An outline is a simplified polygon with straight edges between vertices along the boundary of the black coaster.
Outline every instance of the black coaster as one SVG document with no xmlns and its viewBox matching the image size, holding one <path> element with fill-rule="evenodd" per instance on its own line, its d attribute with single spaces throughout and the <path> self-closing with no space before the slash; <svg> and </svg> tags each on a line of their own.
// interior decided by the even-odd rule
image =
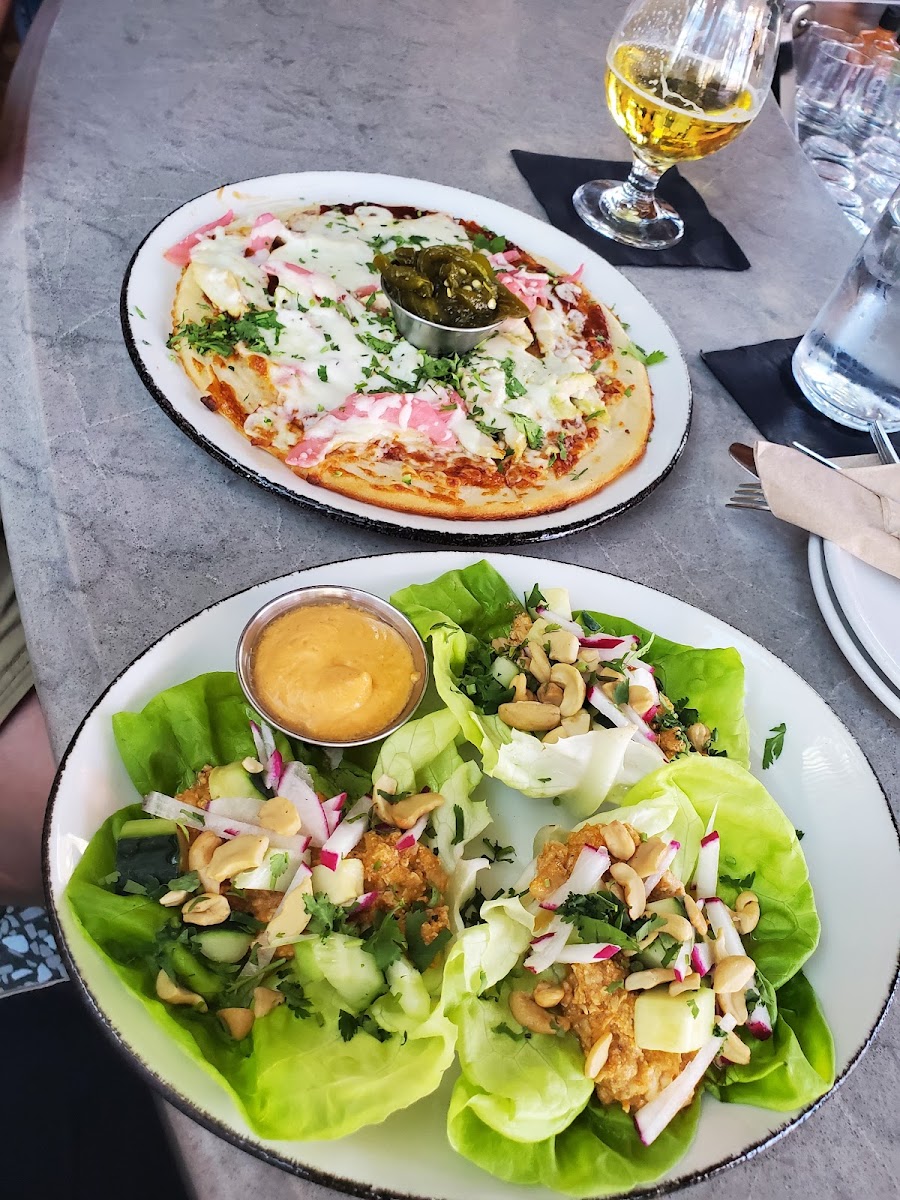
<svg viewBox="0 0 900 1200">
<path fill-rule="evenodd" d="M 769 341 L 722 351 L 701 352 L 701 358 L 768 441 L 789 445 L 795 440 L 828 457 L 836 457 L 874 453 L 874 446 L 868 434 L 835 423 L 810 405 L 793 377 L 791 359 L 800 337 Z"/>
<path fill-rule="evenodd" d="M 511 153 L 517 166 L 553 225 L 572 236 L 615 266 L 650 266 L 707 268 L 741 271 L 750 268 L 749 261 L 722 223 L 713 217 L 697 190 L 674 167 L 664 175 L 659 185 L 659 195 L 674 206 L 685 222 L 685 234 L 677 246 L 662 250 L 643 250 L 621 245 L 594 232 L 579 218 L 572 205 L 572 194 L 582 183 L 596 179 L 612 178 L 626 180 L 631 164 L 617 161 L 584 159 L 533 153 L 515 149 Z"/>
</svg>

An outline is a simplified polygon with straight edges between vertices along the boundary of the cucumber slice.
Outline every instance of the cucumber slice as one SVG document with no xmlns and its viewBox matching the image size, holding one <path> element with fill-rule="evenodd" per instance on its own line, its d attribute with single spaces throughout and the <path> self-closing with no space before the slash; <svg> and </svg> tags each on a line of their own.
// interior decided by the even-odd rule
<svg viewBox="0 0 900 1200">
<path fill-rule="evenodd" d="M 683 1054 L 698 1050 L 711 1037 L 715 1018 L 715 999 L 713 991 L 707 988 L 671 996 L 665 986 L 640 993 L 635 1001 L 634 1016 L 634 1037 L 636 1045 L 641 1049 Z"/>
<path fill-rule="evenodd" d="M 250 775 L 239 761 L 212 768 L 207 779 L 211 799 L 234 798 L 264 798 L 254 781 L 262 777 Z"/>
<path fill-rule="evenodd" d="M 192 940 L 204 956 L 214 962 L 232 964 L 239 962 L 246 955 L 253 940 L 253 935 L 244 931 L 218 928 L 213 928 L 197 934 Z"/>
<path fill-rule="evenodd" d="M 157 837 L 167 835 L 176 835 L 178 831 L 177 823 L 172 820 L 151 817 L 144 819 L 137 819 L 126 821 L 121 827 L 118 834 L 118 840 L 151 837 Z"/>
<path fill-rule="evenodd" d="M 172 967 L 179 981 L 186 987 L 202 996 L 207 1000 L 213 999 L 220 993 L 227 982 L 222 975 L 216 973 L 212 968 L 205 965 L 184 944 L 176 943 L 172 951 Z"/>
<path fill-rule="evenodd" d="M 520 669 L 512 660 L 501 656 L 496 659 L 492 665 L 491 670 L 491 674 L 502 686 L 507 688 L 511 686 L 512 680 L 516 675 L 520 673 Z"/>
<path fill-rule="evenodd" d="M 360 939 L 338 934 L 333 934 L 325 940 L 316 940 L 313 950 L 315 959 L 324 976 L 340 995 L 345 1004 L 354 1012 L 361 1012 L 368 1008 L 375 998 L 387 990 L 383 974 L 376 965 L 373 957 L 364 950 Z"/>
</svg>

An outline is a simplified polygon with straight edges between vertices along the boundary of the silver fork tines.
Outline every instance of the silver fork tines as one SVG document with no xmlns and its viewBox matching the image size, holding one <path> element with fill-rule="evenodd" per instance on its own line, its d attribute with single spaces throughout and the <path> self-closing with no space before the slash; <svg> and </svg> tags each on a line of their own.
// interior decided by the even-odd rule
<svg viewBox="0 0 900 1200">
<path fill-rule="evenodd" d="M 870 435 L 877 451 L 880 462 L 884 465 L 900 463 L 900 457 L 894 447 L 881 421 L 873 421 L 870 426 Z"/>
<path fill-rule="evenodd" d="M 727 503 L 725 507 L 752 509 L 758 511 L 771 511 L 767 502 L 761 484 L 749 482 L 739 485 L 735 493 Z"/>
</svg>

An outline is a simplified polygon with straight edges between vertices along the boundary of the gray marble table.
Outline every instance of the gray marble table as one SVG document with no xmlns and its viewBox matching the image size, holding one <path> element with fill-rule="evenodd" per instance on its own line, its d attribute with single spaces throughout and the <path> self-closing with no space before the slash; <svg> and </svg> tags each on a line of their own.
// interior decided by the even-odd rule
<svg viewBox="0 0 900 1200">
<path fill-rule="evenodd" d="M 603 109 L 600 65 L 622 1 L 476 0 L 144 0 L 64 0 L 37 77 L 20 189 L 3 210 L 0 276 L 5 282 L 0 341 L 3 417 L 0 435 L 0 499 L 35 671 L 57 750 L 61 751 L 88 705 L 116 672 L 169 626 L 213 600 L 293 567 L 408 547 L 404 540 L 360 532 L 263 493 L 196 449 L 151 401 L 131 367 L 118 326 L 118 288 L 133 247 L 162 214 L 224 180 L 309 168 L 394 172 L 463 186 L 542 215 L 509 157 L 509 148 L 624 157 L 625 146 Z M 754 267 L 747 273 L 659 269 L 626 271 L 665 316 L 683 345 L 694 383 L 696 407 L 691 441 L 675 473 L 644 504 L 610 524 L 534 551 L 636 578 L 708 610 L 757 638 L 813 683 L 855 733 L 896 804 L 900 793 L 896 753 L 898 724 L 859 683 L 830 639 L 810 591 L 804 535 L 767 517 L 722 507 L 739 476 L 724 452 L 729 442 L 754 437 L 749 422 L 703 367 L 698 352 L 802 331 L 852 254 L 856 238 L 818 182 L 771 104 L 735 146 L 686 172 L 738 239 Z M 869 1054 L 836 1096 L 781 1144 L 714 1181 L 691 1188 L 691 1199 L 900 1196 L 897 1110 L 900 1106 L 900 1012 L 895 1008 Z M 173 1111 L 170 1125 L 200 1200 L 234 1200 L 250 1192 L 278 1200 L 324 1192 L 250 1159 Z"/>
</svg>

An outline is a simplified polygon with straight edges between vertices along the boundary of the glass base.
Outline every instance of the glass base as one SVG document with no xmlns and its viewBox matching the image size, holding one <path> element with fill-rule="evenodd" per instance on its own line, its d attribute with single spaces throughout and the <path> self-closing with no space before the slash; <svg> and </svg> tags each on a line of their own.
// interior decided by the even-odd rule
<svg viewBox="0 0 900 1200">
<path fill-rule="evenodd" d="M 596 180 L 581 185 L 573 195 L 573 205 L 580 218 L 594 231 L 619 243 L 643 249 L 665 249 L 678 243 L 684 235 L 684 222 L 673 207 L 652 195 L 641 198 L 639 203 L 635 203 L 633 193 L 619 180 Z"/>
<path fill-rule="evenodd" d="M 887 433 L 900 432 L 900 419 L 895 405 L 872 404 L 863 415 L 852 413 L 838 406 L 819 391 L 802 387 L 805 397 L 812 407 L 838 424 L 856 430 L 868 433 L 874 421 L 879 420 Z"/>
</svg>

